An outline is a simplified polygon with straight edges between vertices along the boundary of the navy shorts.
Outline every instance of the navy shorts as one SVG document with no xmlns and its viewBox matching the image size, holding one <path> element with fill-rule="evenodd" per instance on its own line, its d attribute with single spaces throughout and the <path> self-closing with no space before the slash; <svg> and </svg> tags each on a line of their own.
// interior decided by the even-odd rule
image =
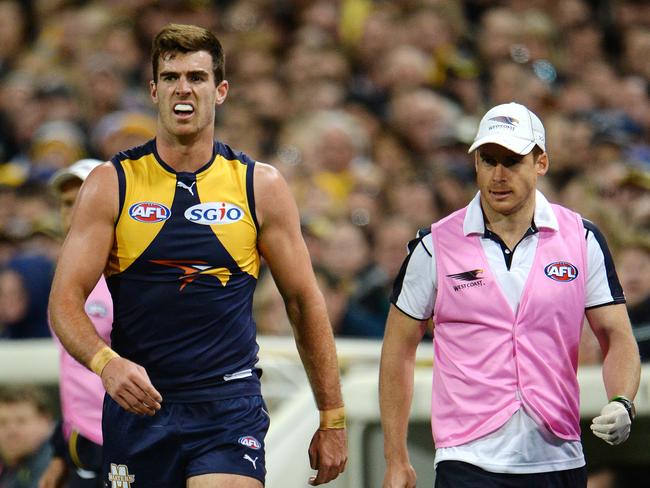
<svg viewBox="0 0 650 488">
<path fill-rule="evenodd" d="M 66 459 L 69 471 L 67 484 L 67 488 L 100 488 L 104 487 L 103 478 L 101 475 L 102 457 L 102 446 L 96 444 L 83 436 L 74 430 L 67 442 Z"/>
<path fill-rule="evenodd" d="M 161 410 L 152 417 L 133 414 L 125 411 L 106 394 L 103 413 L 103 478 L 107 487 L 120 488 L 185 488 L 187 478 L 198 475 L 212 473 L 236 474 L 254 478 L 264 483 L 266 474 L 264 441 L 270 421 L 262 396 L 253 396 L 194 403 L 172 403 L 163 401 Z"/>
<path fill-rule="evenodd" d="M 540 473 L 520 474 L 496 473 L 486 471 L 469 463 L 457 461 L 442 461 L 437 465 L 436 470 L 435 488 L 587 488 L 587 474 L 586 467 L 560 471 Z"/>
</svg>

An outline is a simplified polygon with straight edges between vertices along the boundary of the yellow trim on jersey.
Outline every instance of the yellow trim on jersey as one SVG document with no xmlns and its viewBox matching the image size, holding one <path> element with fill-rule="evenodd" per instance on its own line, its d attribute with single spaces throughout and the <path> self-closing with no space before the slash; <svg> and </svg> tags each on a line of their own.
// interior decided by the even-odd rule
<svg viewBox="0 0 650 488">
<path fill-rule="evenodd" d="M 126 183 L 126 191 L 123 208 L 119 217 L 115 234 L 116 241 L 108 263 L 107 276 L 121 272 L 128 268 L 148 247 L 160 231 L 166 220 L 149 223 L 144 225 L 131 217 L 129 213 L 130 207 L 140 202 L 153 202 L 164 205 L 170 211 L 176 189 L 176 176 L 162 168 L 155 159 L 154 154 L 148 154 L 137 160 L 125 160 L 121 161 Z"/>
<path fill-rule="evenodd" d="M 218 154 L 210 168 L 206 171 L 197 174 L 197 189 L 202 203 L 217 202 L 225 202 L 236 205 L 244 211 L 244 216 L 240 221 L 224 224 L 209 225 L 213 232 L 228 252 L 237 263 L 241 270 L 256 278 L 259 276 L 260 260 L 257 248 L 257 230 L 251 214 L 247 196 L 246 175 L 248 166 L 237 160 L 229 160 Z M 215 274 L 225 286 L 220 270 L 214 270 L 209 274 Z"/>
</svg>

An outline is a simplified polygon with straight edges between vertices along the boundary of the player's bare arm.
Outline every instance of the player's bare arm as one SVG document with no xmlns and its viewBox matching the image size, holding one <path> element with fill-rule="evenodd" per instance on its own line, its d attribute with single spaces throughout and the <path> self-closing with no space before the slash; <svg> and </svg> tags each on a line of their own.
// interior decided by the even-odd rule
<svg viewBox="0 0 650 488">
<path fill-rule="evenodd" d="M 591 327 L 599 342 L 603 355 L 603 379 L 609 402 L 602 408 L 600 414 L 593 419 L 590 427 L 594 435 L 611 445 L 616 445 L 622 443 L 629 437 L 634 413 L 633 401 L 638 389 L 640 378 L 640 361 L 638 347 L 633 335 L 628 315 L 624 304 L 617 304 L 587 310 L 586 315 Z"/>
<path fill-rule="evenodd" d="M 110 350 L 97 333 L 84 308 L 86 299 L 97 283 L 105 267 L 114 237 L 114 224 L 118 209 L 118 188 L 117 177 L 114 167 L 108 163 L 96 168 L 83 184 L 74 207 L 71 227 L 60 254 L 50 296 L 49 310 L 52 327 L 66 349 L 72 356 L 91 369 L 93 360 L 101 350 Z M 153 414 L 159 406 L 160 395 L 152 386 L 143 368 L 120 357 L 107 361 L 101 371 L 96 371 L 101 377 L 107 391 L 122 407 L 139 414 Z"/>
<path fill-rule="evenodd" d="M 416 320 L 399 311 L 395 306 L 391 306 L 387 320 L 381 355 L 379 386 L 381 420 L 384 437 L 384 455 L 386 462 L 386 470 L 382 488 L 415 488 L 416 475 L 410 463 L 407 448 L 407 436 L 409 413 L 412 400 L 416 351 L 423 334 L 425 322 Z"/>
<path fill-rule="evenodd" d="M 608 398 L 618 395 L 623 395 L 631 399 L 636 396 L 640 380 L 640 363 L 638 346 L 634 337 L 628 315 L 624 303 L 593 308 L 586 311 L 586 316 L 593 331 L 600 345 L 603 356 L 603 378 Z"/>
<path fill-rule="evenodd" d="M 96 352 L 106 345 L 101 339 L 84 311 L 85 300 L 96 284 L 103 272 L 112 241 L 113 224 L 117 203 L 117 181 L 112 168 L 105 165 L 97 168 L 88 178 L 82 187 L 74 207 L 71 228 L 61 250 L 51 291 L 49 308 L 52 327 L 69 353 L 83 364 L 88 365 Z"/>
<path fill-rule="evenodd" d="M 343 406 L 334 339 L 324 300 L 316 282 L 308 252 L 301 234 L 297 207 L 285 180 L 275 168 L 258 162 L 255 168 L 254 188 L 258 221 L 260 225 L 258 244 L 260 252 L 265 259 L 284 300 L 289 318 L 292 325 L 298 350 L 314 393 L 317 406 L 321 411 L 335 409 Z M 315 485 L 329 482 L 344 470 L 347 457 L 345 428 L 332 429 L 319 429 L 312 440 L 309 451 L 312 468 L 318 470 L 318 475 L 309 482 Z"/>
</svg>

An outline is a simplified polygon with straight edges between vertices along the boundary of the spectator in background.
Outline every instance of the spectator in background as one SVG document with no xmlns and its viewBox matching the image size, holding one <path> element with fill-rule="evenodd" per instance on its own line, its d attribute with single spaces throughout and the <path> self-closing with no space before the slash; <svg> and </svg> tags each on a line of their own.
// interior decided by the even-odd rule
<svg viewBox="0 0 650 488">
<path fill-rule="evenodd" d="M 481 60 L 485 66 L 491 66 L 501 61 L 510 60 L 511 49 L 520 42 L 522 33 L 522 26 L 521 19 L 517 17 L 516 13 L 505 7 L 489 9 L 481 18 L 477 42 L 477 46 Z"/>
<path fill-rule="evenodd" d="M 0 325 L 3 329 L 1 336 L 12 339 L 21 339 L 50 337 L 47 319 L 47 309 L 48 297 L 54 269 L 53 264 L 49 259 L 41 255 L 20 255 L 11 259 L 4 269 L 0 271 Z"/>
<path fill-rule="evenodd" d="M 91 138 L 95 151 L 101 160 L 106 161 L 119 152 L 132 147 L 138 146 L 155 137 L 155 130 L 156 118 L 147 113 L 135 111 L 117 111 L 104 116 L 96 125 Z"/>
<path fill-rule="evenodd" d="M 0 3 L 0 76 L 8 72 L 16 62 L 20 52 L 29 35 L 29 30 L 27 10 L 25 7 L 25 3 L 14 0 L 2 0 Z"/>
<path fill-rule="evenodd" d="M 54 172 L 69 165 L 85 155 L 85 140 L 82 130 L 74 123 L 62 120 L 46 122 L 39 126 L 34 134 L 29 155 L 29 178 L 43 182 L 47 181 Z"/>
<path fill-rule="evenodd" d="M 393 282 L 406 256 L 406 248 L 404 243 L 409 241 L 413 236 L 413 228 L 407 220 L 392 218 L 387 220 L 378 228 L 373 236 L 372 257 L 372 263 L 358 274 L 354 289 L 350 293 L 341 326 L 337 333 L 341 336 L 365 338 L 381 338 L 384 334 L 384 328 L 389 309 L 390 297 Z"/>
<path fill-rule="evenodd" d="M 391 126 L 415 155 L 417 163 L 425 167 L 435 164 L 434 152 L 454 131 L 454 125 L 459 115 L 459 109 L 455 104 L 445 97 L 433 91 L 421 88 L 405 92 L 399 92 L 391 99 L 389 121 Z"/>
<path fill-rule="evenodd" d="M 70 356 L 55 337 L 60 352 L 60 392 L 62 420 L 57 426 L 52 437 L 54 455 L 40 481 L 39 488 L 58 488 L 67 482 L 67 488 L 102 488 L 104 480 L 101 476 L 102 448 L 102 410 L 105 391 L 101 379 Z M 83 159 L 66 168 L 61 169 L 53 175 L 50 185 L 59 199 L 61 219 L 65 233 L 69 230 L 73 206 L 82 183 L 91 171 L 103 162 L 92 159 Z M 109 344 L 113 317 L 113 304 L 103 275 L 86 300 L 85 309 L 100 337 Z"/>
<path fill-rule="evenodd" d="M 650 170 L 645 171 L 636 169 L 631 169 L 618 182 L 619 190 L 616 194 L 618 198 L 614 205 L 621 210 L 622 215 L 627 217 L 626 222 L 634 229 L 650 229 Z"/>
<path fill-rule="evenodd" d="M 642 361 L 650 361 L 650 240 L 647 236 L 641 237 L 637 240 L 626 244 L 617 252 L 617 257 L 620 280 L 625 293 L 628 312 L 639 347 Z"/>
<path fill-rule="evenodd" d="M 52 428 L 52 417 L 47 397 L 44 392 L 36 387 L 28 386 L 8 386 L 0 388 L 0 488 L 37 488 L 39 478 L 49 462 L 52 452 L 48 441 Z"/>
<path fill-rule="evenodd" d="M 26 294 L 22 280 L 19 274 L 8 269 L 3 269 L 0 273 L 0 338 L 11 338 L 14 332 L 10 327 L 26 314 L 27 302 Z"/>
<path fill-rule="evenodd" d="M 632 188 L 617 193 L 614 171 L 650 168 L 650 75 L 647 60 L 650 27 L 648 1 L 632 0 L 601 2 L 584 0 L 487 1 L 296 1 L 277 2 L 242 0 L 219 2 L 133 0 L 128 2 L 81 2 L 0 0 L 0 182 L 18 189 L 36 176 L 43 181 L 59 166 L 77 160 L 79 147 L 61 140 L 41 145 L 44 127 L 71 124 L 81 131 L 82 149 L 91 157 L 105 159 L 113 152 L 97 143 L 113 114 L 149 113 L 152 109 L 145 86 L 149 76 L 144 59 L 155 33 L 166 23 L 180 21 L 208 26 L 223 35 L 234 101 L 217 114 L 216 126 L 220 139 L 262 161 L 269 160 L 284 174 L 306 218 L 320 222 L 349 218 L 371 236 L 389 215 L 405 216 L 404 207 L 411 207 L 409 220 L 433 221 L 463 206 L 476 187 L 460 150 L 466 147 L 485 108 L 505 99 L 526 100 L 546 121 L 554 170 L 544 190 L 558 195 L 561 202 L 605 227 L 648 225 L 648 218 L 634 218 L 650 191 L 645 188 L 629 213 L 627 196 Z M 313 121 L 322 109 L 338 115 L 345 111 L 363 122 L 365 149 L 354 148 L 352 170 L 338 170 L 350 145 L 340 134 L 326 137 Z M 602 139 L 602 120 L 621 111 L 637 128 L 615 143 Z M 0 228 L 17 214 L 1 195 Z M 376 174 L 378 183 L 370 192 L 363 182 L 366 174 Z M 407 182 L 418 181 L 410 202 Z M 43 160 L 55 161 L 52 167 L 41 172 Z M 394 186 L 408 198 L 392 196 Z M 427 209 L 418 216 L 419 205 Z"/>
<path fill-rule="evenodd" d="M 427 226 L 427 222 L 436 219 L 439 215 L 438 205 L 430 188 L 426 181 L 422 181 L 410 179 L 408 180 L 395 180 L 386 192 L 387 206 L 391 213 L 410 223 L 414 229 Z M 446 195 L 440 191 L 439 196 Z M 460 195 L 455 195 L 454 198 L 458 199 Z M 440 185 L 440 181 L 435 183 Z"/>
<path fill-rule="evenodd" d="M 331 275 L 332 281 L 338 283 L 338 288 L 345 291 L 348 298 L 359 289 L 361 282 L 365 280 L 373 270 L 368 239 L 361 228 L 346 220 L 340 220 L 335 223 L 325 238 L 325 245 L 321 262 L 314 263 L 325 269 Z M 332 323 L 335 333 L 342 334 L 344 315 L 339 323 Z"/>
<path fill-rule="evenodd" d="M 7 230 L 13 235 L 18 238 L 27 238 L 35 229 L 52 228 L 57 228 L 56 221 L 56 214 L 53 207 L 55 202 L 44 181 L 29 181 L 15 189 L 15 201 L 12 210 L 12 217 L 7 226 Z"/>
</svg>

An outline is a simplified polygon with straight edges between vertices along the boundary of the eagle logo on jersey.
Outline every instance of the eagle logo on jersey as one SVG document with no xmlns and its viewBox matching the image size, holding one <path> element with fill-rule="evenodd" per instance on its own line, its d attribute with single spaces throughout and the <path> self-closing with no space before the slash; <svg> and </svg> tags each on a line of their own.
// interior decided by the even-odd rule
<svg viewBox="0 0 650 488">
<path fill-rule="evenodd" d="M 475 281 L 483 279 L 477 275 L 483 273 L 483 269 L 476 269 L 468 271 L 459 273 L 446 275 L 457 280 L 466 281 Z"/>
<path fill-rule="evenodd" d="M 193 282 L 200 275 L 211 275 L 216 277 L 224 287 L 230 279 L 231 273 L 227 268 L 210 266 L 205 261 L 193 260 L 151 260 L 150 262 L 183 270 L 183 274 L 177 278 L 181 281 L 180 292 L 189 284 Z"/>
</svg>

